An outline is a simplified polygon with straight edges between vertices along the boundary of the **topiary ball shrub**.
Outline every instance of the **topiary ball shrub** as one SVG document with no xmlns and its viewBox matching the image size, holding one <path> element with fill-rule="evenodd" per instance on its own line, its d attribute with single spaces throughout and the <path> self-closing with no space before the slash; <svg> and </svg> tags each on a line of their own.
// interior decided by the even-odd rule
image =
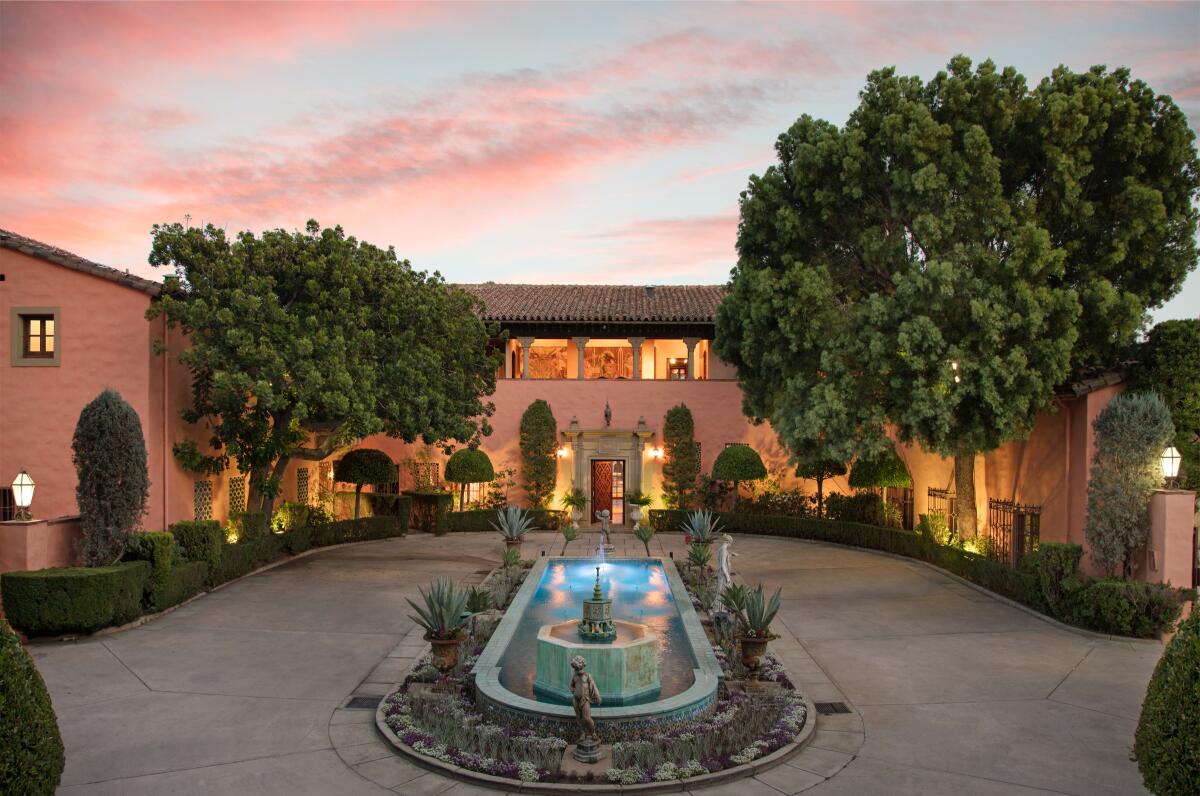
<svg viewBox="0 0 1200 796">
<path fill-rule="evenodd" d="M 1146 788 L 1159 796 L 1192 796 L 1200 791 L 1200 611 L 1196 611 L 1180 625 L 1178 632 L 1167 647 L 1155 670 L 1148 687 L 1135 737 L 1134 754 Z"/>
<path fill-rule="evenodd" d="M 51 701 L 44 682 L 30 657 L 9 625 L 0 618 L 0 793 L 38 795 L 55 793 L 64 765 L 64 749 Z"/>
<path fill-rule="evenodd" d="M 398 470 L 388 455 L 379 449 L 359 448 L 349 452 L 334 464 L 334 476 L 336 481 L 355 484 L 356 494 L 354 518 L 359 518 L 362 486 L 389 483 L 398 480 Z"/>
<path fill-rule="evenodd" d="M 460 484 L 460 511 L 464 509 L 466 485 L 473 483 L 486 483 L 495 479 L 495 472 L 492 462 L 486 453 L 476 448 L 467 448 L 456 451 L 446 463 L 444 477 L 447 482 Z"/>
<path fill-rule="evenodd" d="M 767 471 L 758 453 L 748 445 L 733 444 L 728 446 L 717 456 L 712 469 L 712 479 L 722 481 L 730 481 L 734 482 L 733 501 L 733 510 L 737 511 L 738 487 L 739 482 L 758 480 L 767 477 Z"/>
<path fill-rule="evenodd" d="M 913 487 L 913 482 L 907 467 L 892 447 L 873 457 L 859 459 L 854 464 L 850 472 L 849 485 L 856 488 L 894 487 Z"/>
</svg>

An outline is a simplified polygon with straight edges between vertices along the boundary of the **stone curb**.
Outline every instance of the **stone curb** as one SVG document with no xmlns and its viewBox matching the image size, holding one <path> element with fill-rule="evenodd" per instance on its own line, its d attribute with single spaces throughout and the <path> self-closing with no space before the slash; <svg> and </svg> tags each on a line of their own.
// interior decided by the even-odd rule
<svg viewBox="0 0 1200 796">
<path fill-rule="evenodd" d="M 806 709 L 805 724 L 793 742 L 766 756 L 742 765 L 716 772 L 670 782 L 641 783 L 633 785 L 589 784 L 585 782 L 529 783 L 468 770 L 425 756 L 403 743 L 386 724 L 384 712 L 388 697 L 398 689 L 393 688 L 380 702 L 376 710 L 375 725 L 378 732 L 394 747 L 420 767 L 462 782 L 481 784 L 512 793 L 527 793 L 553 796 L 579 793 L 598 794 L 652 794 L 682 792 L 694 787 L 703 787 L 746 778 L 781 764 L 802 750 L 812 739 L 816 727 L 817 714 L 814 702 L 807 694 L 801 693 Z M 415 669 L 422 656 L 417 656 L 412 664 Z"/>
<path fill-rule="evenodd" d="M 904 562 L 920 565 L 941 575 L 959 582 L 982 594 L 1016 609 L 1057 628 L 1086 638 L 1160 647 L 1164 644 L 1158 639 L 1147 639 L 1099 633 L 1063 623 L 1030 607 L 995 592 L 926 561 L 884 551 L 827 541 L 767 534 L 756 534 L 745 532 L 738 532 L 743 536 L 751 536 L 759 538 L 781 539 L 808 544 L 827 545 L 855 550 Z"/>
<path fill-rule="evenodd" d="M 118 626 L 103 628 L 89 634 L 73 634 L 58 636 L 47 636 L 30 639 L 23 637 L 26 646 L 31 645 L 72 642 L 82 639 L 103 637 L 133 629 L 166 615 L 196 600 L 253 576 L 317 553 L 359 545 L 375 544 L 405 538 L 408 532 L 400 536 L 344 543 L 312 548 L 306 551 L 279 559 L 235 578 L 200 592 L 182 602 L 152 614 L 144 614 L 131 622 Z"/>
</svg>

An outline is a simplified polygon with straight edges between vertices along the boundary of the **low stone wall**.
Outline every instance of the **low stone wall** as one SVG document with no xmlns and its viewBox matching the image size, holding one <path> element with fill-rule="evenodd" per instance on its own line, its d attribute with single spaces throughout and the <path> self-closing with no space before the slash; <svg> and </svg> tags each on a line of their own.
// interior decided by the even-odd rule
<svg viewBox="0 0 1200 796">
<path fill-rule="evenodd" d="M 0 572 L 35 570 L 58 567 L 77 566 L 80 562 L 75 544 L 83 537 L 78 516 L 68 516 L 51 519 L 0 522 Z"/>
</svg>

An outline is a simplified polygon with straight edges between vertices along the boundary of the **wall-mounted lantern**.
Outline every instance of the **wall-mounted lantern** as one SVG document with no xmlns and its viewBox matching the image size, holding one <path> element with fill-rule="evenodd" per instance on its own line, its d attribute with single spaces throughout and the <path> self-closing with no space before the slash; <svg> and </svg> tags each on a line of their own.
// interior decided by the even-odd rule
<svg viewBox="0 0 1200 796">
<path fill-rule="evenodd" d="M 664 456 L 664 451 L 662 447 L 649 447 L 647 450 L 647 456 L 652 459 L 662 459 Z"/>
<path fill-rule="evenodd" d="M 36 484 L 23 468 L 12 483 L 12 488 L 16 510 L 14 518 L 18 520 L 31 520 L 32 516 L 29 509 L 32 501 Z"/>
<path fill-rule="evenodd" d="M 556 453 L 558 458 L 567 458 L 570 454 L 570 449 L 567 445 L 563 445 L 558 448 Z"/>
<path fill-rule="evenodd" d="M 1163 451 L 1160 460 L 1163 474 L 1168 484 L 1171 484 L 1178 475 L 1180 467 L 1181 459 L 1180 453 L 1173 445 Z"/>
</svg>

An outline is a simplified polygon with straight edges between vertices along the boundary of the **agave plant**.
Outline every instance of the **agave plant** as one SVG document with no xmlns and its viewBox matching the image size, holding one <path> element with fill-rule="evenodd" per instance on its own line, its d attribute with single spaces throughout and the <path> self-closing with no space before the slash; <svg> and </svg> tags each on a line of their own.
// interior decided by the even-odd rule
<svg viewBox="0 0 1200 796">
<path fill-rule="evenodd" d="M 650 540 L 654 537 L 655 531 L 653 527 L 647 523 L 643 523 L 636 526 L 634 530 L 634 536 L 643 543 L 647 556 L 650 556 L 648 544 Z"/>
<path fill-rule="evenodd" d="M 773 637 L 770 631 L 770 625 L 780 610 L 781 594 L 781 587 L 777 589 L 768 601 L 765 595 L 761 583 L 752 590 L 746 590 L 744 598 L 744 608 L 740 616 L 745 634 L 751 637 L 768 639 Z"/>
<path fill-rule="evenodd" d="M 695 543 L 689 548 L 687 561 L 689 566 L 695 567 L 703 569 L 709 565 L 711 561 L 711 553 L 709 549 L 705 544 Z"/>
<path fill-rule="evenodd" d="M 428 592 L 423 589 L 419 590 L 424 603 L 423 607 L 410 598 L 408 602 L 418 614 L 409 616 L 425 630 L 428 639 L 449 640 L 458 638 L 465 625 L 463 614 L 467 605 L 468 593 L 448 580 L 439 579 L 432 584 Z"/>
<path fill-rule="evenodd" d="M 682 526 L 685 536 L 694 544 L 708 545 L 714 540 L 719 530 L 719 521 L 714 517 L 712 512 L 707 510 L 696 510 L 689 513 Z"/>
<path fill-rule="evenodd" d="M 486 589 L 481 589 L 472 585 L 469 591 L 466 602 L 466 610 L 471 613 L 481 613 L 489 610 L 492 606 L 492 594 Z"/>
<path fill-rule="evenodd" d="M 741 584 L 728 583 L 721 595 L 721 600 L 726 609 L 731 613 L 743 624 L 745 624 L 745 618 L 744 614 L 747 591 L 745 586 Z"/>
<path fill-rule="evenodd" d="M 564 526 L 561 530 L 564 540 L 564 542 L 561 555 L 565 555 L 566 549 L 570 542 L 574 541 L 578 536 L 578 528 L 572 525 Z"/>
<path fill-rule="evenodd" d="M 508 506 L 501 510 L 497 510 L 497 522 L 491 523 L 492 527 L 498 531 L 504 538 L 506 542 L 513 542 L 521 540 L 525 534 L 533 526 L 533 516 L 516 506 Z"/>
<path fill-rule="evenodd" d="M 506 569 L 510 569 L 519 566 L 521 563 L 520 551 L 515 548 L 507 548 L 502 555 L 502 566 Z"/>
</svg>

